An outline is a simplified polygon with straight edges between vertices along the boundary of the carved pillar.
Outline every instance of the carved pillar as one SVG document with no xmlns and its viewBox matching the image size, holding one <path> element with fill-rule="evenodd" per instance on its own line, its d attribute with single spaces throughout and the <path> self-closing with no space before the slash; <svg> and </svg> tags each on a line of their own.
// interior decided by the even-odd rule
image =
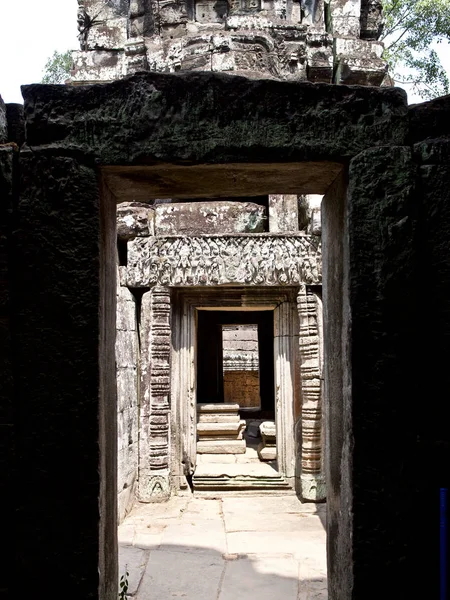
<svg viewBox="0 0 450 600">
<path fill-rule="evenodd" d="M 294 484 L 295 470 L 294 406 L 295 402 L 296 360 L 296 350 L 294 342 L 294 334 L 296 327 L 295 304 L 291 302 L 281 302 L 275 310 L 274 319 L 275 396 L 276 421 L 277 456 L 279 469 L 283 476 Z"/>
<path fill-rule="evenodd" d="M 170 293 L 168 288 L 156 286 L 143 295 L 141 310 L 141 366 L 140 389 L 140 421 L 138 499 L 144 502 L 150 502 L 164 500 L 170 496 L 169 469 L 169 413 L 171 336 L 170 317 Z"/>
<path fill-rule="evenodd" d="M 303 499 L 316 501 L 325 500 L 326 494 L 323 467 L 322 399 L 320 326 L 321 318 L 319 314 L 320 306 L 320 301 L 312 291 L 303 285 L 300 289 L 297 299 L 300 329 L 299 342 L 301 389 L 302 399 L 301 422 L 301 453 L 300 486 Z"/>
</svg>

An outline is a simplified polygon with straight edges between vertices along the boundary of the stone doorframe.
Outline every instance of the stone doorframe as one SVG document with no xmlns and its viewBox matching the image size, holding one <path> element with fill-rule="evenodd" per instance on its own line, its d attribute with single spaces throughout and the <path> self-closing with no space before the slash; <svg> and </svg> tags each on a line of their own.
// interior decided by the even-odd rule
<svg viewBox="0 0 450 600">
<path fill-rule="evenodd" d="M 323 473 L 320 347 L 319 343 L 321 318 L 318 312 L 320 305 L 315 294 L 304 285 L 293 287 L 250 287 L 172 288 L 171 428 L 171 450 L 170 469 L 175 489 L 187 488 L 186 475 L 192 474 L 196 466 L 196 344 L 197 310 L 274 310 L 274 365 L 277 450 L 279 471 L 306 500 L 322 500 L 326 496 Z"/>
</svg>

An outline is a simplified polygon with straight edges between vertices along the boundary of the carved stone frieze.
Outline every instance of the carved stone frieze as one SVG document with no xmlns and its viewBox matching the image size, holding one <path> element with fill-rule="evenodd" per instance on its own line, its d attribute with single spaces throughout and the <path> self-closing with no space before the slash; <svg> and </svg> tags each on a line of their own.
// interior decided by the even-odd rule
<svg viewBox="0 0 450 600">
<path fill-rule="evenodd" d="M 128 275 L 127 284 L 131 287 L 142 287 L 155 285 L 174 286 L 208 285 L 213 286 L 230 284 L 271 286 L 309 284 L 317 284 L 321 282 L 321 250 L 319 241 L 313 236 L 299 234 L 281 235 L 241 235 L 184 237 L 180 236 L 137 238 L 128 242 Z"/>
</svg>

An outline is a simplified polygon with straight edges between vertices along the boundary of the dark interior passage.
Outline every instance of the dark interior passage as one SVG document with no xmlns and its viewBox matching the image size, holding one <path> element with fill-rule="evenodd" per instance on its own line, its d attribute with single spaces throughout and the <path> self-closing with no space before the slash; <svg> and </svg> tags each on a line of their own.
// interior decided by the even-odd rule
<svg viewBox="0 0 450 600">
<path fill-rule="evenodd" d="M 273 311 L 208 311 L 200 310 L 198 314 L 197 331 L 197 402 L 202 403 L 216 403 L 224 401 L 223 355 L 222 332 L 222 325 L 256 324 L 258 328 L 258 343 L 261 410 L 251 416 L 266 418 L 274 418 L 274 330 Z"/>
</svg>

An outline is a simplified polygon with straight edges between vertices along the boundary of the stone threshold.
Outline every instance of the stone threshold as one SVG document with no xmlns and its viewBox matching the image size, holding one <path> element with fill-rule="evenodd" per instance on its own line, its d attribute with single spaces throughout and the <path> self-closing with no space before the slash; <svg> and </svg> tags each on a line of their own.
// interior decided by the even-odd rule
<svg viewBox="0 0 450 600">
<path fill-rule="evenodd" d="M 193 477 L 193 483 L 194 493 L 204 490 L 214 491 L 243 490 L 263 491 L 264 490 L 282 490 L 285 492 L 291 489 L 290 483 L 280 474 L 270 466 L 264 463 L 230 463 L 200 463 L 197 467 Z"/>
</svg>

